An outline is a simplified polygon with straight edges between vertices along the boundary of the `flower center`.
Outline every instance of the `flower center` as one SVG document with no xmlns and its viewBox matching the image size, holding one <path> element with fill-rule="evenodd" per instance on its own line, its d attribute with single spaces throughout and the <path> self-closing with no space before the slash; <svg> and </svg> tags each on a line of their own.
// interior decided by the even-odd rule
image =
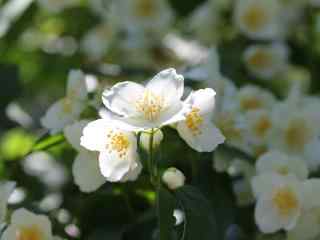
<svg viewBox="0 0 320 240">
<path fill-rule="evenodd" d="M 270 119 L 266 116 L 264 116 L 259 119 L 259 120 L 256 124 L 254 128 L 254 130 L 257 136 L 260 137 L 264 137 L 269 129 L 270 129 L 272 125 Z"/>
<path fill-rule="evenodd" d="M 161 113 L 164 108 L 164 102 L 163 97 L 156 95 L 150 91 L 146 89 L 142 96 L 136 103 L 136 107 L 139 112 L 142 112 L 145 118 L 150 121 L 154 121 L 159 118 L 159 117 Z"/>
<path fill-rule="evenodd" d="M 263 105 L 263 104 L 260 99 L 254 96 L 250 96 L 252 97 L 243 97 L 245 98 L 241 100 L 240 104 L 242 109 L 245 110 L 253 110 L 261 108 Z"/>
<path fill-rule="evenodd" d="M 309 140 L 311 136 L 310 137 L 311 134 L 307 126 L 306 122 L 302 119 L 294 119 L 296 120 L 290 122 L 288 127 L 285 132 L 285 141 L 290 150 L 297 151 L 302 151 L 305 145 Z"/>
<path fill-rule="evenodd" d="M 271 66 L 272 64 L 272 58 L 269 53 L 264 50 L 260 49 L 261 50 L 257 50 L 248 60 L 249 65 L 250 65 L 256 68 L 261 69 L 267 68 Z"/>
<path fill-rule="evenodd" d="M 277 172 L 281 175 L 285 176 L 289 174 L 289 170 L 288 167 L 284 166 L 280 167 L 277 169 Z"/>
<path fill-rule="evenodd" d="M 242 17 L 242 20 L 248 28 L 252 31 L 257 31 L 265 25 L 268 20 L 268 16 L 262 6 L 260 6 L 256 4 L 257 5 L 253 5 L 248 9 L 247 10 Z"/>
<path fill-rule="evenodd" d="M 130 145 L 129 139 L 128 138 L 125 134 L 121 133 L 115 133 L 111 130 L 108 134 L 108 139 L 110 139 L 107 145 L 107 148 L 109 151 L 110 152 L 114 151 L 118 153 L 120 157 L 124 157 Z"/>
<path fill-rule="evenodd" d="M 233 115 L 229 113 L 225 112 L 222 112 L 218 117 L 218 119 L 216 123 L 218 127 L 222 132 L 224 136 L 228 139 L 240 139 L 242 138 L 242 134 L 240 129 L 236 127 L 236 122 Z"/>
<path fill-rule="evenodd" d="M 157 9 L 154 1 L 152 0 L 135 0 L 137 1 L 136 6 L 136 16 L 141 17 L 146 17 L 144 18 L 151 17 L 156 14 Z"/>
<path fill-rule="evenodd" d="M 16 240 L 42 240 L 43 238 L 43 233 L 39 230 L 37 226 L 31 226 L 29 227 L 21 227 L 18 231 L 17 229 L 16 236 Z"/>
<path fill-rule="evenodd" d="M 191 112 L 187 115 L 186 119 L 186 123 L 187 127 L 191 130 L 192 134 L 195 135 L 201 134 L 201 132 L 200 127 L 203 122 L 203 119 L 200 114 L 200 109 L 199 109 L 195 107 L 193 108 L 192 108 Z"/>
<path fill-rule="evenodd" d="M 299 207 L 299 202 L 296 196 L 292 190 L 288 187 L 282 187 L 275 192 L 272 199 L 273 204 L 276 208 L 278 212 L 281 216 L 286 217 L 289 215 Z"/>
</svg>

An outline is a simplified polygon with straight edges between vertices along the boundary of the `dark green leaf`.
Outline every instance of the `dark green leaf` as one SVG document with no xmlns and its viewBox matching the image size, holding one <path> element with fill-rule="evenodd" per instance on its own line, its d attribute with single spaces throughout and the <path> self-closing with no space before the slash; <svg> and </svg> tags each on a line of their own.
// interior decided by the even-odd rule
<svg viewBox="0 0 320 240">
<path fill-rule="evenodd" d="M 173 228 L 174 224 L 174 220 L 173 213 L 175 204 L 175 200 L 173 195 L 167 190 L 163 187 L 160 186 L 158 190 L 157 209 L 158 220 L 159 226 L 159 239 L 162 240 L 168 240 L 172 239 Z"/>
<path fill-rule="evenodd" d="M 217 236 L 217 221 L 213 213 L 212 207 L 208 201 L 198 189 L 192 186 L 187 185 L 180 188 L 175 192 L 176 197 L 180 203 L 186 215 L 185 223 L 184 240 L 192 240 L 196 239 L 201 240 L 210 240 L 217 239 L 221 240 Z"/>
</svg>

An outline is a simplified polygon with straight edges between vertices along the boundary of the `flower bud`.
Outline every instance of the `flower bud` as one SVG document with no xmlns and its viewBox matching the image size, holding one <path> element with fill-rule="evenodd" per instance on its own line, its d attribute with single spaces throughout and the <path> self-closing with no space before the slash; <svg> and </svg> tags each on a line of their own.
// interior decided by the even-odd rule
<svg viewBox="0 0 320 240">
<path fill-rule="evenodd" d="M 140 138 L 140 145 L 145 151 L 149 151 L 149 147 L 150 141 L 151 133 L 147 132 L 142 132 Z M 153 137 L 153 147 L 154 149 L 158 147 L 161 143 L 164 137 L 164 136 L 161 130 L 160 129 L 156 131 L 155 130 Z"/>
<path fill-rule="evenodd" d="M 176 221 L 175 224 L 175 226 L 177 226 L 183 223 L 185 219 L 185 213 L 179 209 L 175 209 L 173 213 L 173 215 Z"/>
<path fill-rule="evenodd" d="M 171 167 L 173 168 L 168 168 L 164 173 L 162 177 L 162 181 L 166 184 L 169 189 L 174 190 L 178 188 L 183 186 L 185 183 L 185 177 L 183 173 L 179 170 L 175 168 Z"/>
</svg>

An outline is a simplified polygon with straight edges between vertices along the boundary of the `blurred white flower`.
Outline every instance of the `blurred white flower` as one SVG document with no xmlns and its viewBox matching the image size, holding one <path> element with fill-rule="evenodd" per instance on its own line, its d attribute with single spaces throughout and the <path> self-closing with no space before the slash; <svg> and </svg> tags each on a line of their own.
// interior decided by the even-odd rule
<svg viewBox="0 0 320 240">
<path fill-rule="evenodd" d="M 244 112 L 253 110 L 264 109 L 272 109 L 272 108 L 276 102 L 276 100 L 272 93 L 264 89 L 254 85 L 246 85 L 239 90 L 237 94 L 237 99 L 236 101 L 240 110 Z"/>
<path fill-rule="evenodd" d="M 257 146 L 266 146 L 267 143 L 269 138 L 270 132 L 272 128 L 272 118 L 271 111 L 270 111 L 263 109 L 260 109 L 256 110 L 252 110 L 245 113 L 246 129 L 246 136 L 252 145 Z"/>
<path fill-rule="evenodd" d="M 109 49 L 113 41 L 116 34 L 116 30 L 114 26 L 108 22 L 97 26 L 94 28 L 88 31 L 82 40 L 82 42 L 81 46 L 83 51 L 90 59 L 95 60 L 99 60 L 103 58 L 105 56 Z"/>
<path fill-rule="evenodd" d="M 106 90 L 103 94 L 103 101 L 106 107 L 116 115 L 121 117 L 114 117 L 122 127 L 130 131 L 145 130 L 153 128 L 159 128 L 185 119 L 185 115 L 189 110 L 181 100 L 184 89 L 184 79 L 182 75 L 178 75 L 174 69 L 168 69 L 162 71 L 149 81 L 145 86 L 132 82 L 124 82 L 114 85 L 110 90 Z"/>
<path fill-rule="evenodd" d="M 286 230 L 290 230 L 294 228 L 301 214 L 304 202 L 303 195 L 303 185 L 297 178 L 292 175 L 284 176 L 272 173 L 270 174 L 259 175 L 253 178 L 252 183 L 253 190 L 257 198 L 257 201 L 255 211 L 255 220 L 260 230 L 264 233 L 274 233 L 279 230 L 283 229 Z M 258 179 L 263 177 L 264 181 Z"/>
<path fill-rule="evenodd" d="M 301 159 L 295 156 L 290 156 L 285 154 L 278 151 L 270 151 L 264 154 L 257 160 L 256 165 L 257 174 L 270 173 L 277 173 L 284 176 L 289 175 L 295 175 L 298 179 L 303 180 L 307 179 L 308 175 L 308 169 L 306 163 Z"/>
<path fill-rule="evenodd" d="M 15 186 L 15 183 L 13 182 L 0 182 L 0 225 L 4 222 L 6 218 L 7 208 L 7 203 L 10 196 L 14 190 Z"/>
<path fill-rule="evenodd" d="M 239 30 L 250 38 L 255 39 L 261 39 L 268 40 L 280 38 L 282 34 L 283 28 L 280 16 L 282 10 L 278 0 L 267 0 L 269 1 L 261 0 L 239 0 L 235 2 L 234 17 L 235 24 L 239 29 Z"/>
<path fill-rule="evenodd" d="M 316 139 L 319 137 L 320 131 L 318 124 L 320 121 L 320 113 L 315 109 L 319 109 L 320 104 L 319 99 L 316 98 L 307 100 L 299 99 L 301 101 L 295 102 L 286 101 L 275 106 L 273 112 L 273 127 L 270 136 L 269 147 L 292 154 L 296 154 L 307 160 L 310 170 L 316 170 L 312 168 L 317 167 L 315 159 L 308 159 L 308 157 L 313 157 L 312 151 L 316 152 L 319 147 L 320 142 Z"/>
<path fill-rule="evenodd" d="M 140 30 L 147 31 L 155 33 L 164 33 L 169 28 L 171 23 L 173 19 L 173 12 L 170 6 L 166 0 L 119 0 L 114 3 L 115 12 L 121 25 L 126 29 L 130 30 Z"/>
<path fill-rule="evenodd" d="M 69 72 L 66 94 L 66 96 L 55 103 L 48 109 L 44 117 L 41 118 L 41 124 L 50 131 L 51 135 L 60 132 L 64 127 L 78 119 L 81 113 L 85 107 L 85 101 L 87 97 L 87 89 L 85 79 L 85 75 L 79 70 L 73 70 Z"/>
<path fill-rule="evenodd" d="M 90 121 L 88 120 L 82 120 L 66 127 L 64 130 L 64 134 L 67 140 L 72 146 L 72 147 L 78 151 L 78 154 L 75 159 L 73 163 L 72 170 L 73 177 L 75 182 L 79 187 L 81 191 L 86 192 L 92 192 L 96 190 L 106 182 L 106 178 L 102 175 L 99 168 L 98 153 L 88 151 L 80 145 L 80 139 L 82 135 L 83 130 Z"/>
<path fill-rule="evenodd" d="M 220 22 L 219 9 L 216 5 L 214 1 L 207 1 L 195 9 L 192 13 L 189 19 L 189 22 L 190 30 L 194 33 L 195 37 L 204 43 L 208 43 L 211 44 L 219 39 L 219 24 Z"/>
<path fill-rule="evenodd" d="M 83 134 L 81 138 L 81 145 L 91 151 L 99 152 L 98 160 L 101 173 L 109 182 L 128 181 L 132 181 L 136 179 L 140 173 L 142 168 L 137 151 L 137 142 L 136 137 L 133 133 L 122 130 L 113 125 L 112 121 L 108 121 L 103 119 L 99 119 L 88 124 L 83 130 Z"/>
<path fill-rule="evenodd" d="M 215 103 L 215 96 L 216 94 L 214 90 L 209 88 L 205 88 L 191 93 L 185 101 L 187 104 L 191 106 L 191 112 L 187 114 L 186 119 L 177 123 L 177 130 L 182 139 L 184 139 L 190 147 L 200 152 L 210 152 L 214 150 L 218 145 L 224 142 L 225 138 L 217 127 L 213 124 L 213 115 Z"/>
<path fill-rule="evenodd" d="M 316 7 L 320 7 L 320 1 L 318 0 L 309 0 L 309 1 L 311 5 L 312 6 Z"/>
<path fill-rule="evenodd" d="M 47 216 L 41 215 L 37 215 L 25 209 L 19 209 L 14 211 L 12 215 L 10 225 L 6 229 L 3 234 L 3 239 L 9 240 L 24 239 L 44 239 L 48 240 L 53 238 L 52 234 L 51 223 Z"/>
<path fill-rule="evenodd" d="M 76 4 L 79 3 L 79 0 L 37 0 L 39 5 L 46 10 L 53 13 L 57 13 L 69 7 L 71 7 Z"/>
<path fill-rule="evenodd" d="M 263 79 L 269 79 L 273 77 L 278 73 L 285 70 L 288 65 L 288 48 L 286 45 L 279 43 L 272 43 L 267 45 L 265 44 L 259 44 L 250 46 L 245 50 L 244 55 L 244 59 L 246 66 L 251 73 L 256 76 Z"/>
<path fill-rule="evenodd" d="M 304 210 L 295 227 L 287 233 L 287 240 L 314 240 L 319 238 L 320 234 L 320 224 L 319 220 L 320 216 L 320 179 L 309 179 L 303 183 L 304 185 L 304 196 L 305 202 Z"/>
<path fill-rule="evenodd" d="M 163 174 L 162 177 L 162 181 L 166 184 L 169 189 L 174 190 L 183 186 L 184 186 L 185 182 L 186 179 L 184 175 L 180 170 L 173 167 L 170 167 L 172 168 L 168 168 Z"/>
</svg>

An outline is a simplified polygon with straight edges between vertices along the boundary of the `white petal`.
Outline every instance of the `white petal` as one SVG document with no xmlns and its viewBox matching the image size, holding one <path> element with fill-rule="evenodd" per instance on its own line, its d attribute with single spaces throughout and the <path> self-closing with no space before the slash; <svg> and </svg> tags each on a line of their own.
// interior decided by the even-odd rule
<svg viewBox="0 0 320 240">
<path fill-rule="evenodd" d="M 162 71 L 155 76 L 146 86 L 147 89 L 158 95 L 163 97 L 168 104 L 169 104 L 181 99 L 184 89 L 184 79 L 182 75 L 177 74 L 175 69 L 171 68 Z"/>
<path fill-rule="evenodd" d="M 106 180 L 101 173 L 99 168 L 98 155 L 97 153 L 92 153 L 84 151 L 81 151 L 74 161 L 72 169 L 72 171 L 75 183 L 79 186 L 80 190 L 84 192 L 92 192 L 96 190 L 106 182 Z"/>
<path fill-rule="evenodd" d="M 0 225 L 2 224 L 5 219 L 7 210 L 7 202 L 9 198 L 15 187 L 15 183 L 13 182 L 0 182 Z"/>
<path fill-rule="evenodd" d="M 303 202 L 304 208 L 308 210 L 316 207 L 320 207 L 320 179 L 307 179 L 303 184 L 302 193 L 303 191 Z"/>
<path fill-rule="evenodd" d="M 64 134 L 67 140 L 72 146 L 75 149 L 79 151 L 84 149 L 83 148 L 80 144 L 80 138 L 81 138 L 84 127 L 91 121 L 87 120 L 82 120 L 80 121 L 75 123 L 71 125 L 65 127 L 64 132 Z"/>
<path fill-rule="evenodd" d="M 102 151 L 106 150 L 107 140 L 107 135 L 108 131 L 112 128 L 112 123 L 103 119 L 99 119 L 89 123 L 83 130 L 82 136 L 80 139 L 80 145 L 91 151 Z"/>
<path fill-rule="evenodd" d="M 206 120 L 202 125 L 200 129 L 201 132 L 198 134 L 194 134 L 188 127 L 185 121 L 179 122 L 177 125 L 177 130 L 181 138 L 185 140 L 189 146 L 199 152 L 212 152 L 218 145 L 223 143 L 225 141 L 225 137 L 222 134 L 219 129 L 215 127 L 213 123 L 209 120 Z"/>
<path fill-rule="evenodd" d="M 66 92 L 67 97 L 74 99 L 83 100 L 85 100 L 87 96 L 87 92 L 88 94 L 85 78 L 85 76 L 81 70 L 71 70 L 69 73 L 67 87 L 67 94 Z"/>
<path fill-rule="evenodd" d="M 130 169 L 128 173 L 121 179 L 121 182 L 131 181 L 135 181 L 139 176 L 142 170 L 142 166 L 143 167 L 140 161 L 138 160 L 132 164 Z"/>
<path fill-rule="evenodd" d="M 37 215 L 27 210 L 22 208 L 15 211 L 12 215 L 11 224 L 6 230 L 3 235 L 3 239 L 13 240 L 16 239 L 16 233 L 19 228 L 24 227 L 37 226 L 41 232 L 43 235 L 44 233 L 43 239 L 52 239 L 52 236 L 51 223 L 47 217 L 43 215 Z"/>
<path fill-rule="evenodd" d="M 133 116 L 137 115 L 136 105 L 135 104 L 140 97 L 142 96 L 145 89 L 142 85 L 132 82 L 122 82 L 115 85 L 109 90 L 104 90 L 102 98 L 103 102 L 108 109 L 115 113 L 126 117 Z"/>
<path fill-rule="evenodd" d="M 205 88 L 207 89 L 201 89 L 191 93 L 189 97 L 186 99 L 186 103 L 190 104 L 193 107 L 200 109 L 200 114 L 203 115 L 208 114 L 212 114 L 214 110 L 215 102 L 215 97 L 216 93 L 213 89 L 209 88 Z"/>
<path fill-rule="evenodd" d="M 255 220 L 260 230 L 264 233 L 273 233 L 281 229 L 282 224 L 280 219 L 277 215 L 273 208 L 271 199 L 266 198 L 262 198 L 260 199 L 259 199 L 256 205 L 255 212 Z"/>
<path fill-rule="evenodd" d="M 137 154 L 134 152 L 127 154 L 124 158 L 120 158 L 118 154 L 117 153 L 101 152 L 99 156 L 99 162 L 100 170 L 102 174 L 108 181 L 113 182 L 118 182 L 128 174 L 131 168 L 131 164 L 134 163 L 136 158 L 137 158 Z"/>
<path fill-rule="evenodd" d="M 273 172 L 285 175 L 292 174 L 302 180 L 306 179 L 308 176 L 308 170 L 306 165 L 304 161 L 301 159 L 294 156 L 288 156 L 284 153 L 277 151 L 270 151 L 263 155 L 259 158 L 256 164 L 257 171 L 259 174 L 267 172 Z"/>
<path fill-rule="evenodd" d="M 80 115 L 84 108 L 84 107 L 83 103 L 69 99 L 65 98 L 58 101 L 51 106 L 46 113 L 44 117 L 40 120 L 43 127 L 48 128 L 46 129 L 50 130 L 51 134 L 54 134 L 60 132 L 65 126 L 70 124 L 74 122 Z"/>
</svg>

